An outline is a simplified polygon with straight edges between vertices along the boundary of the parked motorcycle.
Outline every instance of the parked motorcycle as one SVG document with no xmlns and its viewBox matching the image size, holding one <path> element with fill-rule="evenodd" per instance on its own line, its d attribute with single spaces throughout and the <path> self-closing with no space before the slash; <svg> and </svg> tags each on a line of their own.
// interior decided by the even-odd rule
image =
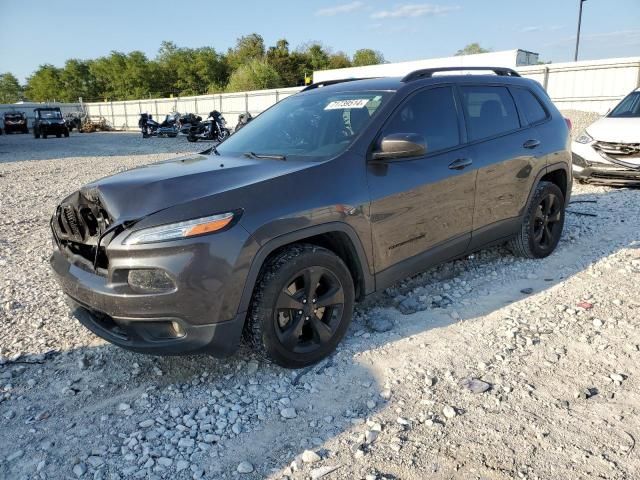
<svg viewBox="0 0 640 480">
<path fill-rule="evenodd" d="M 157 135 L 157 131 L 160 125 L 157 121 L 153 120 L 152 114 L 141 113 L 139 120 L 138 125 L 141 130 L 143 138 L 148 138 Z"/>
<path fill-rule="evenodd" d="M 198 124 L 202 121 L 202 117 L 192 113 L 188 113 L 182 116 L 178 121 L 178 126 L 179 134 L 188 136 L 192 126 Z"/>
<path fill-rule="evenodd" d="M 175 138 L 179 131 L 179 125 L 181 114 L 177 112 L 173 112 L 166 116 L 164 121 L 158 126 L 157 133 L 158 136 L 166 136 L 171 138 Z"/>
<path fill-rule="evenodd" d="M 214 110 L 211 112 L 206 120 L 197 124 L 191 126 L 187 139 L 190 142 L 195 142 L 199 140 L 211 140 L 221 142 L 227 138 L 230 134 L 229 130 L 226 126 L 226 121 L 220 112 Z"/>
<path fill-rule="evenodd" d="M 234 132 L 236 132 L 253 120 L 253 118 L 250 112 L 246 112 L 241 114 L 238 116 L 238 122 L 235 128 Z"/>
<path fill-rule="evenodd" d="M 179 112 L 173 112 L 168 115 L 166 115 L 164 120 L 160 123 L 154 120 L 152 114 L 142 113 L 138 124 L 142 132 L 143 138 L 148 138 L 152 136 L 165 136 L 173 138 L 176 137 L 179 131 L 179 123 L 181 116 Z"/>
</svg>

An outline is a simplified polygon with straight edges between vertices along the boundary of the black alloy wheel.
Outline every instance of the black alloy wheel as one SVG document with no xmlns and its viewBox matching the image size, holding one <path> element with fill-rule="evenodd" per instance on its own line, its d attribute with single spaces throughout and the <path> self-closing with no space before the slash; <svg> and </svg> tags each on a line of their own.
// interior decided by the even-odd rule
<svg viewBox="0 0 640 480">
<path fill-rule="evenodd" d="M 316 363 L 331 354 L 345 334 L 352 318 L 355 295 L 352 273 L 342 259 L 326 248 L 308 244 L 293 244 L 277 252 L 266 261 L 254 292 L 245 329 L 245 339 L 257 353 L 286 368 L 300 368 Z"/>
<path fill-rule="evenodd" d="M 286 349 L 295 353 L 309 353 L 329 343 L 340 324 L 344 307 L 344 293 L 343 288 L 335 274 L 325 268 L 317 266 L 311 266 L 297 273 L 286 282 L 285 288 L 281 290 L 274 311 L 275 330 L 279 341 Z"/>
<path fill-rule="evenodd" d="M 562 228 L 560 221 L 562 217 L 562 206 L 560 200 L 557 196 L 552 193 L 548 193 L 540 200 L 534 216 L 533 231 L 533 240 L 538 247 L 542 250 L 547 250 L 555 246 L 559 232 Z"/>
<path fill-rule="evenodd" d="M 565 215 L 565 199 L 562 191 L 556 184 L 546 181 L 541 181 L 536 187 L 522 221 L 520 231 L 509 243 L 512 252 L 516 255 L 528 258 L 544 258 L 551 254 L 559 243 L 563 230 Z"/>
</svg>

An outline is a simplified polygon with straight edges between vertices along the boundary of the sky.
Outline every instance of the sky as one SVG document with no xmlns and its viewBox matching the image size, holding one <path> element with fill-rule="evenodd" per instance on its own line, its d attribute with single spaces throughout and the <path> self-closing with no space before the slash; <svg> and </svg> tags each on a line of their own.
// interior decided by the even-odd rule
<svg viewBox="0 0 640 480">
<path fill-rule="evenodd" d="M 330 48 L 350 54 L 361 48 L 371 48 L 381 51 L 387 61 L 405 61 L 449 56 L 473 41 L 493 50 L 523 49 L 538 52 L 541 60 L 557 63 L 573 59 L 579 0 L 436 0 L 432 2 L 372 0 L 270 1 L 242 0 L 233 2 L 157 0 L 146 1 L 124 0 L 91 1 L 63 0 L 28 0 L 28 9 L 23 2 L 0 0 L 0 73 L 10 71 L 23 81 L 40 65 L 46 62 L 61 67 L 68 58 L 88 59 L 108 54 L 112 50 L 127 52 L 139 49 L 153 59 L 162 40 L 170 40 L 183 47 L 211 46 L 221 53 L 233 46 L 239 36 L 255 32 L 263 36 L 268 47 L 284 36 L 293 48 L 306 42 L 317 41 Z M 584 4 L 580 56 L 582 60 L 613 57 L 640 56 L 640 0 L 587 0 Z"/>
</svg>

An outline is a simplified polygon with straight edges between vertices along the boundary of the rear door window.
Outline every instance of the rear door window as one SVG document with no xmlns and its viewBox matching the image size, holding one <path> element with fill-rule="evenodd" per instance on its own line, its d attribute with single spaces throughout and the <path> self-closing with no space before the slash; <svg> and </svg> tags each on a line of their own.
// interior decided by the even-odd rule
<svg viewBox="0 0 640 480">
<path fill-rule="evenodd" d="M 462 103 L 466 118 L 469 140 L 477 140 L 494 136 L 518 129 L 521 126 L 513 98 L 506 87 L 498 86 L 464 86 L 460 88 L 462 99 Z"/>
<path fill-rule="evenodd" d="M 511 91 L 515 98 L 519 109 L 521 110 L 529 124 L 535 124 L 547 118 L 548 114 L 538 99 L 533 93 L 526 89 L 520 88 L 513 88 Z"/>
</svg>

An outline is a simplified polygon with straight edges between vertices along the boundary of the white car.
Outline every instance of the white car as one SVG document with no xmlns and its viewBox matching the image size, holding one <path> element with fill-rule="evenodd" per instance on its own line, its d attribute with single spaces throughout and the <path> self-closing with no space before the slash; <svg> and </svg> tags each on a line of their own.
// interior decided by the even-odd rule
<svg viewBox="0 0 640 480">
<path fill-rule="evenodd" d="M 628 94 L 612 111 L 585 129 L 572 143 L 574 179 L 586 183 L 604 183 L 612 185 L 640 185 L 640 88 Z"/>
</svg>

